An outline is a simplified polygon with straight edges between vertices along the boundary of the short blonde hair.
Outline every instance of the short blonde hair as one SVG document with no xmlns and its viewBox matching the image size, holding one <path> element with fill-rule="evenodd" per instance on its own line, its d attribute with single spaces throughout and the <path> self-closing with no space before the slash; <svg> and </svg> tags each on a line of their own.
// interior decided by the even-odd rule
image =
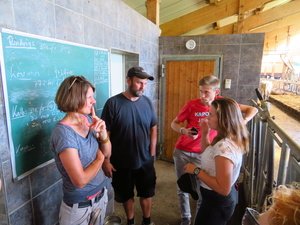
<svg viewBox="0 0 300 225">
<path fill-rule="evenodd" d="M 220 83 L 219 79 L 216 76 L 210 75 L 206 76 L 205 76 L 199 80 L 199 86 L 206 86 L 204 85 L 215 86 L 213 87 L 218 88 L 220 87 Z"/>
<path fill-rule="evenodd" d="M 300 183 L 293 183 L 292 185 L 286 186 L 282 185 L 278 187 L 278 188 L 274 190 L 272 195 L 269 199 L 271 200 L 273 204 L 269 207 L 270 213 L 269 220 L 271 225 L 300 225 Z"/>
<path fill-rule="evenodd" d="M 55 101 L 59 110 L 63 112 L 76 112 L 84 106 L 86 99 L 86 95 L 89 87 L 91 87 L 95 92 L 95 87 L 83 76 L 72 76 L 65 78 L 65 80 L 60 85 L 56 94 Z"/>
</svg>

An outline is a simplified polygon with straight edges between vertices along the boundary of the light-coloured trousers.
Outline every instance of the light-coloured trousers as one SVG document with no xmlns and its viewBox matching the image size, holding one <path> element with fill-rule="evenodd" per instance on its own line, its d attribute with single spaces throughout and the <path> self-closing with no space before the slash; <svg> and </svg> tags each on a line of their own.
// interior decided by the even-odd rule
<svg viewBox="0 0 300 225">
<path fill-rule="evenodd" d="M 183 167 L 188 163 L 194 163 L 196 166 L 201 167 L 201 154 L 195 153 L 186 152 L 175 148 L 173 154 L 174 163 L 175 167 L 175 171 L 177 176 L 177 180 L 182 175 L 185 173 Z M 180 189 L 177 184 L 177 192 L 179 200 L 179 205 L 181 212 L 181 218 L 191 218 L 191 211 L 190 207 L 189 194 L 180 190 Z M 200 181 L 195 177 L 197 184 L 197 191 L 199 198 L 197 201 L 196 210 L 195 212 L 196 214 L 200 206 L 202 198 L 201 196 L 200 189 Z"/>
<path fill-rule="evenodd" d="M 107 204 L 108 200 L 107 190 L 105 187 L 104 193 L 102 197 L 98 202 L 94 202 L 95 199 L 92 199 L 92 206 L 90 206 L 82 208 L 78 208 L 78 204 L 74 204 L 72 208 L 67 205 L 62 201 L 60 209 L 59 218 L 59 224 L 62 225 L 103 225 L 106 211 Z"/>
</svg>

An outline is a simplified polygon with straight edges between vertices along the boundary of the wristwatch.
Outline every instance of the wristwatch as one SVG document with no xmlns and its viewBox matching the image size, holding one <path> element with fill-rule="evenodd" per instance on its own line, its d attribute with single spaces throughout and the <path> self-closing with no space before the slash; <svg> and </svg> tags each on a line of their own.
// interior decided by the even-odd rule
<svg viewBox="0 0 300 225">
<path fill-rule="evenodd" d="M 193 172 L 193 174 L 197 175 L 196 176 L 200 173 L 201 169 L 202 168 L 196 167 Z"/>
</svg>

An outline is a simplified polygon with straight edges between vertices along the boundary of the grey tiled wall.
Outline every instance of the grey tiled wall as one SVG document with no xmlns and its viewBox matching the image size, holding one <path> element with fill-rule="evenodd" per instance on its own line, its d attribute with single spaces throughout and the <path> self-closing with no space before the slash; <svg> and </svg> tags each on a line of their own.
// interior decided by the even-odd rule
<svg viewBox="0 0 300 225">
<path fill-rule="evenodd" d="M 223 96 L 231 97 L 237 100 L 239 103 L 250 104 L 249 100 L 252 98 L 256 98 L 254 89 L 258 87 L 262 56 L 263 52 L 264 34 L 259 33 L 257 34 L 246 34 L 224 35 L 210 35 L 178 37 L 160 37 L 160 56 L 161 60 L 165 55 L 180 55 L 181 57 L 195 55 L 195 56 L 220 55 L 223 59 L 221 75 L 222 79 L 222 87 L 221 91 Z M 185 42 L 190 39 L 194 39 L 197 44 L 195 49 L 191 50 L 187 50 L 185 46 Z M 223 89 L 224 79 L 231 79 L 232 81 L 231 89 Z"/>
<path fill-rule="evenodd" d="M 108 49 L 117 49 L 122 51 L 135 53 L 137 57 L 129 58 L 132 64 L 139 64 L 144 67 L 147 71 L 157 78 L 159 57 L 159 36 L 160 32 L 159 28 L 131 9 L 120 0 L 10 0 L 0 0 L 0 28 L 6 28 L 43 36 L 60 39 L 87 45 Z M 0 194 L 0 225 L 52 225 L 57 224 L 59 207 L 62 196 L 61 187 L 62 185 L 59 174 L 54 163 L 40 169 L 19 181 L 12 182 L 12 177 L 11 162 L 6 122 L 5 107 L 3 97 L 2 80 L 0 81 L 0 180 L 3 176 L 4 187 Z M 153 82 L 149 82 L 150 86 L 147 93 L 157 107 L 158 78 Z"/>
</svg>

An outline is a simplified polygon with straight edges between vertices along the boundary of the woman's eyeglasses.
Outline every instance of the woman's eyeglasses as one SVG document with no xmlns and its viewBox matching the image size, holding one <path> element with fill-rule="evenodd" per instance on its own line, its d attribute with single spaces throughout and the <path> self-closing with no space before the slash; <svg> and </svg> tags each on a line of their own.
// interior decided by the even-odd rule
<svg viewBox="0 0 300 225">
<path fill-rule="evenodd" d="M 251 208 L 246 208 L 246 209 L 245 213 L 242 219 L 242 225 L 259 225 L 258 219 L 259 217 L 259 212 L 258 212 L 255 210 Z"/>
</svg>

